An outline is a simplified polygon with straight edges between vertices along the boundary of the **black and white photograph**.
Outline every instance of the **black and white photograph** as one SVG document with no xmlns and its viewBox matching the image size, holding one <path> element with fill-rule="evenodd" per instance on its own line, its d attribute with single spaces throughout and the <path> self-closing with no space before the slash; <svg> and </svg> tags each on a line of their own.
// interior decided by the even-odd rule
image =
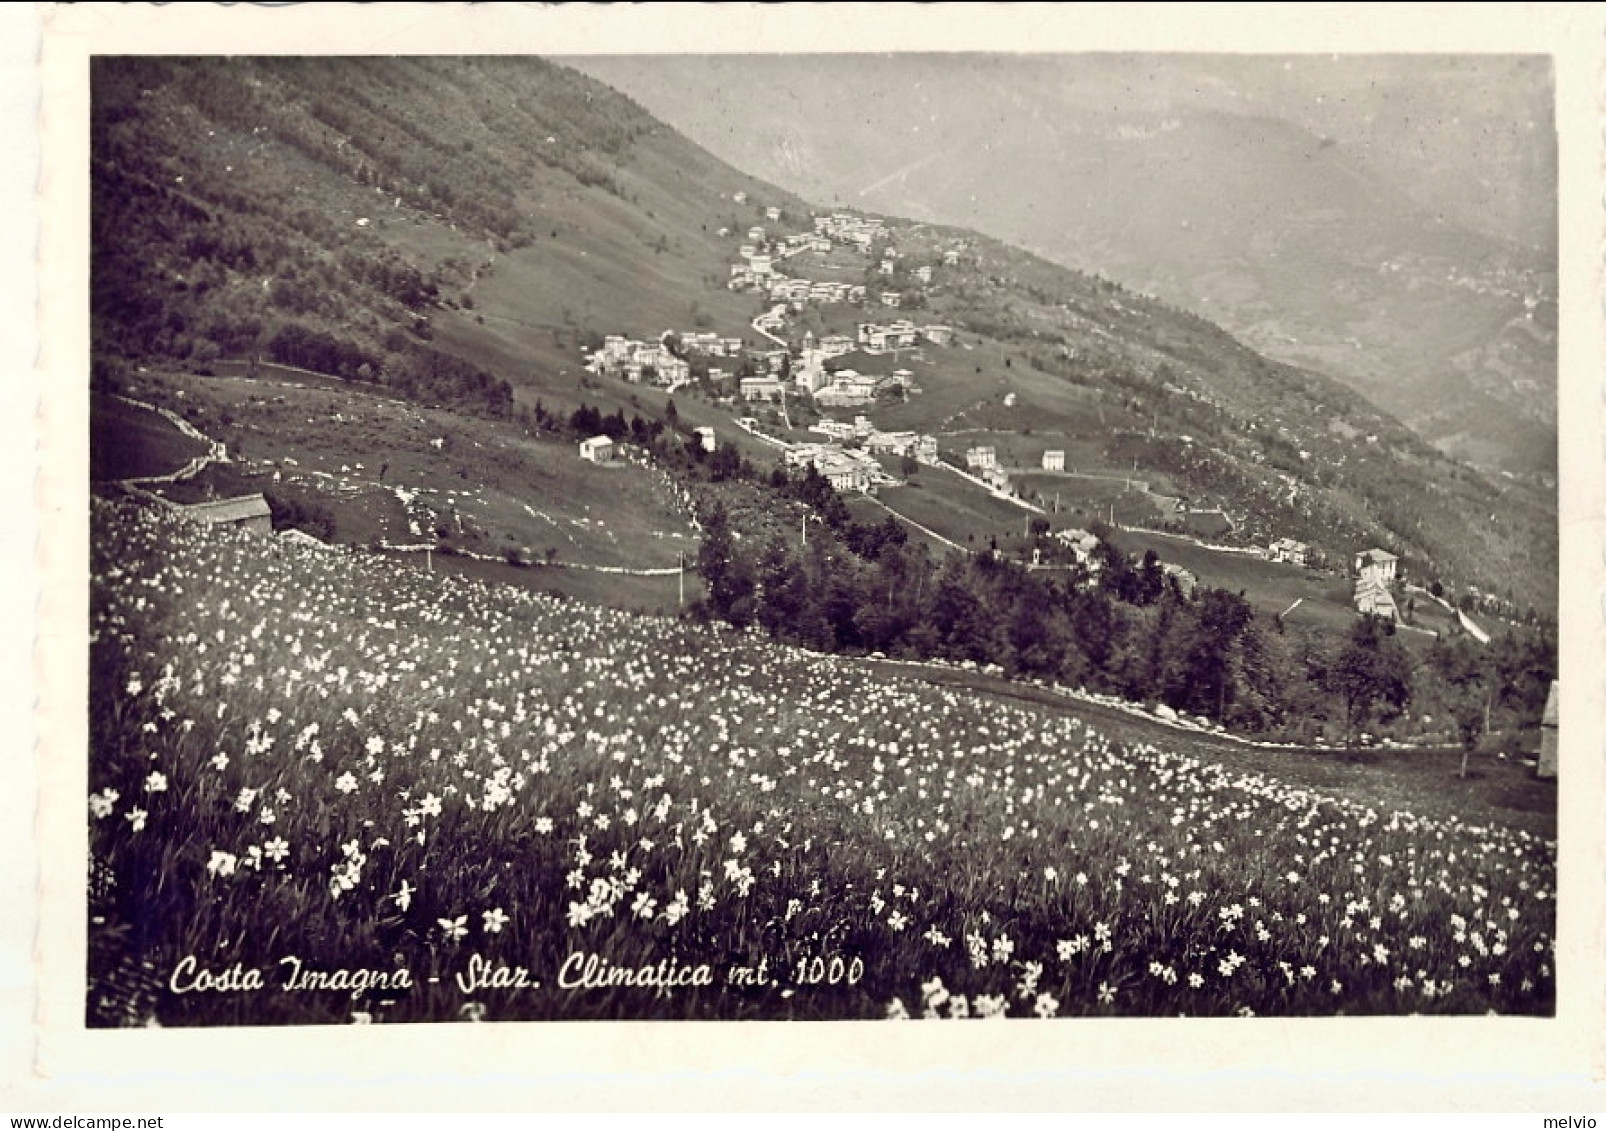
<svg viewBox="0 0 1606 1131">
<path fill-rule="evenodd" d="M 577 1105 L 702 1103 L 694 1074 L 749 1074 L 755 1098 L 817 1074 L 844 1107 L 889 1095 L 947 1108 L 996 1075 L 1055 1105 L 1127 1106 L 1133 1072 L 1175 1082 L 1181 1107 L 1430 1099 L 1473 1108 L 1573 1093 L 1600 1074 L 1603 628 L 1601 59 L 1606 21 L 1597 5 L 1450 5 L 1442 22 L 1330 6 L 1173 6 L 1152 26 L 1130 5 L 85 5 L 43 5 L 37 390 L 34 501 L 36 755 L 11 825 L 37 852 L 32 1068 L 39 1080 L 193 1080 L 228 1105 L 227 1080 L 272 1072 L 288 1089 L 412 1070 L 509 1083 L 539 1077 Z"/>
<path fill-rule="evenodd" d="M 89 582 L 84 1025 L 93 1028 L 610 1020 L 907 1020 L 1556 1014 L 1559 665 L 1557 134 L 1553 61 L 1540 54 L 842 52 L 804 54 L 98 55 L 89 60 Z"/>
</svg>

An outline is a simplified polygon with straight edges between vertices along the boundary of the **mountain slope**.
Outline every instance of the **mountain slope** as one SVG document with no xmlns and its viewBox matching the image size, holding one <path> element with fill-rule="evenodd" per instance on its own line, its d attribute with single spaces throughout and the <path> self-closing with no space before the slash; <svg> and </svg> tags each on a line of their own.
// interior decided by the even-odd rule
<svg viewBox="0 0 1606 1131">
<path fill-rule="evenodd" d="M 566 411 L 585 401 L 608 411 L 663 404 L 660 392 L 584 374 L 581 348 L 612 332 L 648 338 L 665 329 L 709 328 L 761 344 L 749 323 L 764 304 L 724 286 L 743 233 L 773 206 L 785 231 L 810 227 L 803 201 L 730 168 L 599 82 L 538 59 L 97 60 L 94 78 L 94 348 L 103 358 L 164 358 L 202 369 L 220 358 L 258 356 L 394 386 L 415 398 L 509 416 L 541 402 Z M 1069 394 L 1127 424 L 1106 434 L 1107 456 L 1167 473 L 1193 497 L 1229 503 L 1263 530 L 1327 538 L 1336 553 L 1380 541 L 1405 555 L 1425 575 L 1478 583 L 1544 609 L 1554 600 L 1554 505 L 1516 485 L 1499 488 L 1442 458 L 1339 382 L 1265 359 L 1202 318 L 968 231 L 891 220 L 887 225 L 907 264 L 937 260 L 940 248 L 964 248 L 921 297 L 931 315 L 961 327 L 970 347 L 1029 381 L 1042 403 Z M 686 404 L 752 450 L 763 450 L 714 408 Z M 977 388 L 998 378 L 976 365 Z M 843 320 L 878 316 L 843 308 Z"/>
</svg>

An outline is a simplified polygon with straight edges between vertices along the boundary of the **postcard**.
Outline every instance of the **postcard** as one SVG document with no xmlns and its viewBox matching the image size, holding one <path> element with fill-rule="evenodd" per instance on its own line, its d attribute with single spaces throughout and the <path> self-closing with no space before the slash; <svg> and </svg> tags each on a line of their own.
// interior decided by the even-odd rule
<svg viewBox="0 0 1606 1131">
<path fill-rule="evenodd" d="M 1588 1094 L 1600 1066 L 1600 403 L 1600 8 L 1504 5 L 1417 10 L 999 5 L 610 6 L 372 5 L 355 8 L 45 5 L 42 19 L 37 688 L 34 1085 L 94 1080 L 125 1095 L 207 1072 L 293 1081 L 310 1102 L 412 1073 L 486 1082 L 485 1102 L 720 1106 L 1053 1105 L 1524 1107 Z M 194 1104 L 239 1105 L 241 1094 L 197 1081 Z M 803 1075 L 842 1085 L 802 1096 Z"/>
</svg>

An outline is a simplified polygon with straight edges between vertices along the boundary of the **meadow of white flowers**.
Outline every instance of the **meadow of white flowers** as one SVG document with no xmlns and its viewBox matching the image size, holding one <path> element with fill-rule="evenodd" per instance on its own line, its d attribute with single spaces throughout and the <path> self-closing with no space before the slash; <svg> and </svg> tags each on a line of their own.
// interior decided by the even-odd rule
<svg viewBox="0 0 1606 1131">
<path fill-rule="evenodd" d="M 1379 811 L 1211 765 L 1160 745 L 1118 746 L 1067 714 L 868 673 L 850 659 L 812 655 L 723 629 L 625 613 L 410 569 L 354 551 L 295 547 L 102 501 L 92 512 L 89 1023 L 103 1026 L 569 1018 L 857 1018 L 1553 1012 L 1555 843 L 1519 831 Z"/>
</svg>

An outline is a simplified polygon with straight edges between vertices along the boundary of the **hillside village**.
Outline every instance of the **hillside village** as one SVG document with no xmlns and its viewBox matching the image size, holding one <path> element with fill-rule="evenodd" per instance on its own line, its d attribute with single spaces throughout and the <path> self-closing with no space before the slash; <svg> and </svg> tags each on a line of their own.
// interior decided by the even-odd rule
<svg viewBox="0 0 1606 1131">
<path fill-rule="evenodd" d="M 745 535 L 763 540 L 799 528 L 798 503 L 829 516 L 847 551 L 868 564 L 887 545 L 909 539 L 936 563 L 956 552 L 974 562 L 1003 561 L 1065 587 L 1107 586 L 1142 607 L 1162 584 L 1189 599 L 1218 590 L 1237 593 L 1278 631 L 1340 633 L 1368 614 L 1415 640 L 1492 638 L 1487 618 L 1520 619 L 1511 591 L 1493 592 L 1486 560 L 1462 551 L 1480 543 L 1538 551 L 1480 485 L 1331 380 L 1266 362 L 1202 319 L 967 231 L 809 204 L 709 161 L 594 90 L 588 119 L 602 145 L 574 148 L 571 122 L 546 126 L 547 149 L 507 157 L 551 190 L 529 211 L 507 203 L 506 169 L 482 162 L 454 189 L 474 210 L 405 181 L 414 164 L 389 168 L 383 146 L 353 163 L 342 146 L 368 128 L 360 112 L 275 126 L 332 163 L 320 176 L 340 228 L 313 231 L 266 293 L 233 282 L 235 247 L 211 231 L 160 256 L 164 265 L 203 260 L 154 280 L 135 275 L 144 258 L 116 258 L 109 291 L 160 296 L 169 322 L 107 320 L 116 351 L 179 349 L 201 373 L 255 374 L 260 364 L 372 387 L 424 405 L 506 420 L 539 450 L 559 439 L 574 468 L 561 477 L 606 496 L 603 468 L 649 469 L 670 479 L 684 514 L 704 517 L 688 483 L 713 479 L 715 502 L 738 502 Z M 455 485 L 428 514 L 414 485 L 380 484 L 408 492 L 406 532 L 414 540 L 445 529 L 455 550 L 515 565 L 537 561 L 552 507 L 508 499 L 470 515 Z M 201 194 L 225 215 L 230 172 L 262 135 L 229 122 L 187 137 L 203 151 L 165 193 Z M 373 304 L 361 317 L 333 319 L 312 297 L 337 268 L 342 293 Z M 135 176 L 148 168 L 160 130 L 147 123 L 117 158 Z M 496 80 L 562 88 L 570 78 L 539 69 Z M 1357 564 L 1367 549 L 1394 556 L 1398 569 L 1386 578 Z M 609 534 L 606 568 L 629 568 L 630 543 Z M 1481 528 L 1445 518 L 1472 504 L 1495 512 Z M 231 328 L 241 301 L 263 318 L 256 331 Z M 305 211 L 284 217 L 269 204 L 260 223 L 307 223 Z M 750 483 L 779 497 L 761 501 L 741 495 Z M 204 329 L 175 338 L 173 316 Z M 230 137 L 210 169 L 213 134 Z M 433 87 L 442 74 L 397 75 Z M 866 638 L 844 623 L 840 646 Z M 683 186 L 664 179 L 668 167 L 686 170 Z M 341 248 L 333 269 L 318 248 Z M 144 231 L 138 212 L 123 227 Z"/>
<path fill-rule="evenodd" d="M 956 448 L 938 433 L 880 429 L 873 420 L 878 406 L 922 395 L 910 365 L 926 359 L 926 350 L 953 350 L 958 337 L 953 326 L 903 317 L 867 321 L 871 308 L 923 307 L 942 290 L 969 250 L 968 240 L 952 239 L 914 254 L 899 249 L 899 228 L 878 217 L 843 211 L 809 215 L 806 227 L 777 205 L 767 205 L 737 191 L 731 203 L 751 210 L 756 222 L 742 231 L 719 228 L 718 237 L 737 244 L 726 288 L 768 301 L 749 326 L 757 339 L 705 330 L 666 330 L 646 339 L 611 332 L 585 359 L 591 374 L 675 391 L 699 386 L 730 411 L 740 426 L 774 444 L 787 468 L 814 468 L 836 491 L 869 494 L 904 483 L 913 465 L 945 466 L 994 496 L 1037 515 L 1044 509 L 1026 500 L 1018 484 L 1022 475 L 1069 476 L 1064 449 L 1044 449 L 1037 466 L 1005 466 L 993 444 L 972 443 Z M 1246 545 L 1226 507 L 1201 505 L 1152 491 L 1140 483 L 1162 525 L 1198 538 L 1225 538 L 1232 551 L 1252 550 L 1267 562 L 1310 568 L 1333 561 L 1334 550 L 1282 535 Z M 1351 562 L 1353 611 L 1405 626 L 1415 618 L 1402 611 L 1403 581 L 1391 565 L 1397 557 L 1377 547 Z M 1040 569 L 1069 561 L 1093 577 L 1098 566 L 1090 545 L 1098 540 L 1081 526 L 1055 524 L 1030 551 L 1029 568 Z M 1220 411 L 1223 405 L 1208 392 L 1167 381 L 1160 386 L 1173 396 Z M 1434 596 L 1450 615 L 1455 630 L 1486 642 L 1488 635 L 1461 610 Z M 1163 573 L 1188 593 L 1199 584 L 1194 570 L 1166 561 Z M 797 318 L 809 310 L 819 311 L 830 331 L 797 330 Z M 794 414 L 812 421 L 801 427 L 824 440 L 791 438 Z M 1276 471 L 1293 501 L 1303 485 L 1289 472 Z M 1479 594 L 1472 605 L 1489 613 L 1510 612 Z M 699 438 L 711 452 L 716 440 L 709 428 Z M 1357 430 L 1334 420 L 1342 435 L 1359 437 Z M 880 279 L 897 280 L 897 289 L 872 286 Z M 1015 393 L 1005 393 L 1000 405 L 1013 408 Z M 1121 530 L 1111 508 L 1108 526 Z M 838 418 L 830 410 L 853 410 Z"/>
</svg>

